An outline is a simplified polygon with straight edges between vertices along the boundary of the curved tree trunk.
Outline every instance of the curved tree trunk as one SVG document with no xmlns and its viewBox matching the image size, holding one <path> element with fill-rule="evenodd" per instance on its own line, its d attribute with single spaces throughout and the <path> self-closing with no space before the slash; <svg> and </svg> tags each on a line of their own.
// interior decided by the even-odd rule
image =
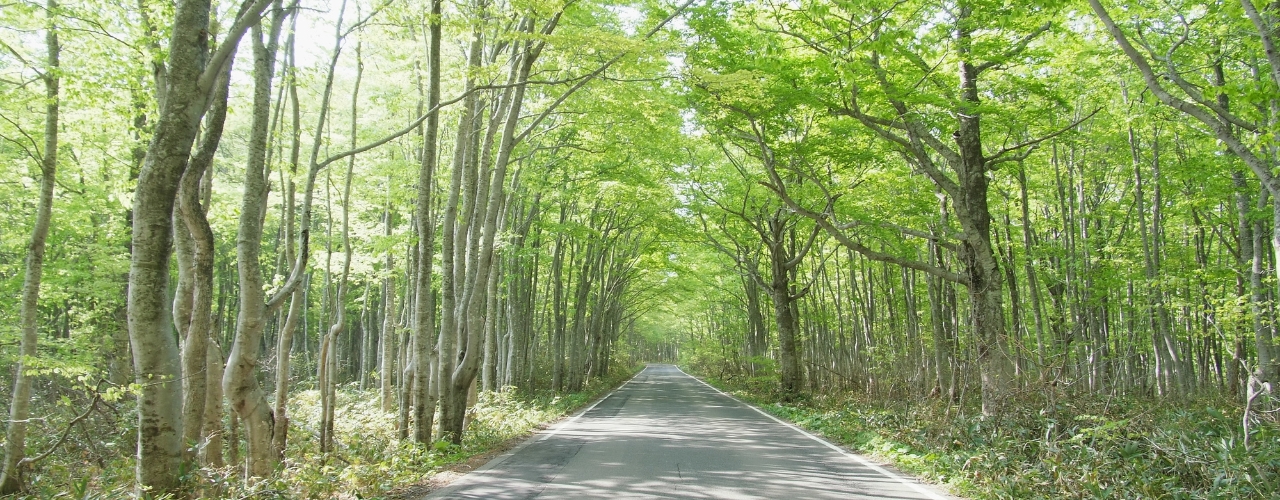
<svg viewBox="0 0 1280 500">
<path fill-rule="evenodd" d="M 303 312 L 305 293 L 302 289 L 295 289 L 291 294 L 287 317 L 277 339 L 276 354 L 277 362 L 276 371 L 274 409 L 274 428 L 272 434 L 272 445 L 277 455 L 284 456 L 287 440 L 289 420 L 286 406 L 288 395 L 291 354 L 294 335 Z M 293 178 L 297 175 L 300 152 L 300 110 L 298 104 L 296 79 L 287 75 L 288 83 L 289 101 L 292 113 L 292 131 L 289 163 L 292 175 L 285 188 L 285 203 L 286 259 L 291 268 L 297 266 L 299 257 L 296 250 L 296 230 L 295 226 L 296 188 Z M 292 20 L 293 27 L 286 41 L 286 72 L 291 71 L 294 65 L 295 39 L 297 16 L 293 15 Z"/>
<path fill-rule="evenodd" d="M 210 168 L 220 140 L 227 111 L 231 65 L 229 60 L 216 85 L 212 106 L 200 144 L 180 182 L 177 206 L 174 213 L 174 229 L 180 273 L 178 293 L 175 297 L 175 321 L 182 339 L 183 401 L 183 417 L 184 460 L 191 462 L 197 458 L 195 451 L 208 433 L 204 428 L 206 393 L 208 386 L 220 384 L 220 379 L 208 379 L 206 350 L 212 327 L 213 278 L 215 251 L 214 235 L 201 202 L 206 192 L 211 189 L 212 172 Z"/>
<path fill-rule="evenodd" d="M 336 399 L 337 371 L 337 349 L 339 337 L 345 332 L 346 326 L 345 300 L 349 287 L 348 281 L 352 258 L 349 217 L 351 186 L 356 155 L 351 155 L 348 160 L 348 166 L 345 177 L 342 199 L 342 240 L 344 255 L 343 271 L 337 283 L 337 289 L 332 305 L 334 312 L 332 323 L 324 340 L 322 349 L 320 387 L 322 394 L 321 437 L 320 448 L 323 453 L 332 450 Z M 351 131 L 352 149 L 356 147 L 358 93 L 363 73 L 360 44 L 357 43 L 356 51 L 357 59 L 357 72 L 352 97 L 352 126 Z"/>
<path fill-rule="evenodd" d="M 136 381 L 141 387 L 138 405 L 138 449 L 137 482 L 140 489 L 154 495 L 178 490 L 181 468 L 181 387 L 178 349 L 171 330 L 167 295 L 173 210 L 180 179 L 187 166 L 191 150 L 218 74 L 247 28 L 255 23 L 270 0 L 260 0 L 244 5 L 223 42 L 215 52 L 209 53 L 208 44 L 211 3 L 206 0 L 190 0 L 177 4 L 168 50 L 168 61 L 159 86 L 160 108 L 158 121 L 139 177 L 133 205 L 133 222 L 128 301 L 128 320 Z"/>
<path fill-rule="evenodd" d="M 169 48 L 167 73 L 159 86 L 160 104 L 159 118 L 138 180 L 133 207 L 132 253 L 130 267 L 128 299 L 128 320 L 136 381 L 141 387 L 138 404 L 138 462 L 136 471 L 138 487 L 154 494 L 173 491 L 178 489 L 182 447 L 181 394 L 179 351 L 172 332 L 167 297 L 173 209 L 180 178 L 186 168 L 199 123 L 204 114 L 208 87 L 201 84 L 207 58 L 210 3 L 205 0 L 194 0 L 177 6 Z"/>
<path fill-rule="evenodd" d="M 254 106 L 237 241 L 237 268 L 239 280 L 240 308 L 236 325 L 236 332 L 223 380 L 223 389 L 232 407 L 244 425 L 247 448 L 246 477 L 268 477 L 280 459 L 272 445 L 273 415 L 256 376 L 259 366 L 259 352 L 266 319 L 266 305 L 260 261 L 261 243 L 267 193 L 266 164 L 270 102 L 276 48 L 284 11 L 276 11 L 268 37 L 264 42 L 261 25 L 254 25 L 252 40 L 254 55 Z"/>
</svg>

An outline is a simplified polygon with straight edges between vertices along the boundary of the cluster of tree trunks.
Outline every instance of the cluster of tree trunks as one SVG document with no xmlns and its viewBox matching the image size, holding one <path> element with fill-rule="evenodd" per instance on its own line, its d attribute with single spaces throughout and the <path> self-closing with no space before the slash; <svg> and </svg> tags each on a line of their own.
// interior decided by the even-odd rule
<svg viewBox="0 0 1280 500">
<path fill-rule="evenodd" d="M 137 486 L 148 495 L 180 491 L 183 471 L 193 466 L 242 462 L 245 478 L 271 476 L 281 462 L 290 430 L 286 405 L 293 382 L 313 369 L 321 403 L 320 450 L 333 448 L 337 386 L 348 381 L 378 392 L 383 411 L 399 411 L 401 436 L 426 444 L 434 438 L 462 442 L 472 391 L 512 388 L 574 390 L 609 371 L 618 337 L 633 325 L 641 295 L 635 288 L 636 264 L 646 243 L 641 222 L 621 206 L 580 206 L 572 191 L 522 185 L 520 171 L 560 164 L 573 153 L 555 133 L 556 109 L 628 54 L 623 52 L 593 66 L 563 68 L 560 82 L 530 83 L 532 73 L 565 11 L 504 11 L 487 0 L 471 1 L 464 92 L 452 100 L 441 99 L 443 1 L 433 0 L 418 29 L 426 33 L 425 75 L 415 116 L 399 129 L 373 141 L 359 141 L 361 45 L 355 42 L 356 73 L 351 95 L 350 143 L 340 153 L 329 152 L 335 75 L 345 48 L 384 7 L 350 24 L 345 3 L 340 8 L 308 158 L 303 160 L 304 129 L 295 65 L 298 4 L 264 0 L 243 3 L 230 22 L 217 21 L 212 3 L 198 0 L 177 5 L 167 47 L 152 42 L 158 121 L 146 127 L 147 99 L 138 97 L 137 163 L 137 185 L 130 214 L 132 231 L 127 316 L 134 380 L 139 385 Z M 357 155 L 392 142 L 409 143 L 420 166 L 414 207 L 397 207 L 387 198 L 384 235 L 409 233 L 408 245 L 387 250 L 378 282 L 352 280 L 352 187 Z M 209 218 L 216 157 L 227 118 L 233 60 L 242 43 L 252 51 L 250 123 L 233 257 L 218 249 Z M 59 77 L 58 5 L 48 0 L 47 59 L 41 73 L 47 90 L 43 152 L 37 155 L 43 175 L 22 300 L 22 355 L 34 357 L 44 241 L 49 231 L 58 158 Z M 31 378 L 18 366 L 1 484 L 4 494 L 21 491 Z M 442 159 L 441 110 L 457 103 L 461 109 L 450 155 Z M 273 183 L 280 188 L 280 224 L 273 241 L 266 226 Z M 312 230 L 325 227 L 325 263 L 310 263 Z M 341 175 L 339 196 L 325 188 L 322 207 L 315 202 L 319 182 L 331 187 Z M 170 256 L 176 257 L 177 284 L 170 290 Z M 535 93 L 544 104 L 532 113 L 525 106 Z M 678 10 L 642 37 L 651 37 L 678 14 Z M 489 30 L 509 15 L 516 21 L 502 30 Z M 533 141 L 532 154 L 517 155 L 517 149 Z M 345 176 L 327 167 L 345 162 Z"/>
<path fill-rule="evenodd" d="M 1000 108 L 1010 63 L 1033 65 L 1059 20 L 1052 15 L 1012 25 L 988 24 L 989 6 L 966 1 L 950 6 L 893 2 L 819 11 L 742 7 L 761 19 L 774 43 L 803 46 L 793 62 L 758 62 L 731 42 L 734 24 L 703 21 L 705 60 L 715 69 L 694 76 L 700 114 L 715 134 L 725 173 L 692 180 L 710 245 L 732 260 L 743 283 L 726 301 L 707 303 L 709 320 L 691 322 L 693 344 L 718 348 L 723 370 L 754 374 L 762 351 L 777 360 L 781 391 L 789 396 L 834 385 L 889 394 L 909 392 L 961 399 L 972 385 L 980 391 L 983 414 L 996 414 L 1007 399 L 1024 392 L 1146 393 L 1166 397 L 1225 390 L 1254 401 L 1278 376 L 1273 332 L 1276 263 L 1280 224 L 1273 148 L 1264 136 L 1273 126 L 1275 100 L 1238 111 L 1231 107 L 1229 75 L 1250 72 L 1268 86 L 1280 81 L 1274 52 L 1275 7 L 1241 3 L 1270 64 L 1238 63 L 1221 53 L 1197 54 L 1181 45 L 1210 32 L 1169 34 L 1169 54 L 1158 54 L 1151 40 L 1112 20 L 1100 0 L 1090 0 L 1092 9 L 1157 103 L 1146 103 L 1122 83 L 1116 93 L 1121 104 L 1155 115 L 1164 104 L 1218 141 L 1243 167 L 1228 167 L 1235 190 L 1232 198 L 1191 205 L 1170 201 L 1194 196 L 1199 180 L 1169 179 L 1168 170 L 1187 171 L 1196 138 L 1183 127 L 1134 120 L 1121 125 L 1117 143 L 1129 146 L 1120 165 L 1108 160 L 1114 150 L 1070 139 L 1068 133 L 1105 138 L 1105 130 L 1090 123 L 1104 109 L 1078 104 L 1070 115 L 1049 120 Z M 848 197 L 883 197 L 859 188 L 861 174 L 890 164 L 916 175 L 938 201 L 932 214 L 913 213 L 915 227 L 898 226 L 891 215 L 849 209 Z M 939 14 L 909 35 L 893 22 L 920 20 L 905 14 L 915 8 Z M 903 42 L 943 26 L 944 50 Z M 801 60 L 823 67 L 814 84 L 786 65 Z M 1246 41 L 1214 38 L 1208 42 L 1239 51 Z M 1035 168 L 1048 189 L 1029 188 L 1028 171 Z M 775 322 L 761 321 L 764 301 L 773 303 Z M 983 131 L 989 118 L 1009 131 Z M 1117 262 L 1132 262 L 1138 273 L 1116 268 Z M 741 311 L 727 320 L 721 309 Z M 1229 287 L 1216 277 L 1234 275 Z"/>
</svg>

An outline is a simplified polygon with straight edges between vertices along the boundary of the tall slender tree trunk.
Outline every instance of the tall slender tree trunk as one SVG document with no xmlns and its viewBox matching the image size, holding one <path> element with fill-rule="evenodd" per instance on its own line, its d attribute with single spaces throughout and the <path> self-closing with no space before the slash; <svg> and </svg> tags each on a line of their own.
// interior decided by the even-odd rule
<svg viewBox="0 0 1280 500">
<path fill-rule="evenodd" d="M 417 198 L 417 229 L 419 234 L 416 290 L 414 308 L 415 315 L 414 328 L 414 374 L 417 395 L 414 402 L 415 441 L 426 444 L 431 442 L 437 399 L 431 380 L 437 360 L 445 351 L 431 339 L 435 326 L 435 302 L 432 288 L 435 241 L 435 218 L 433 212 L 433 193 L 438 162 L 439 107 L 441 87 L 442 0 L 432 0 L 428 33 L 428 67 L 427 100 L 428 114 L 424 128 Z"/>
<path fill-rule="evenodd" d="M 550 283 L 552 295 L 552 313 L 553 317 L 552 340 L 553 363 L 552 370 L 552 389 L 559 392 L 564 386 L 564 365 L 567 315 L 565 309 L 563 276 L 565 235 L 557 235 L 556 247 L 553 253 L 551 267 L 552 278 Z M 561 207 L 560 220 L 562 225 L 566 219 L 566 207 L 562 203 Z"/>
<path fill-rule="evenodd" d="M 394 273 L 395 262 L 392 248 L 388 249 L 385 261 L 385 271 L 386 275 L 383 281 L 383 319 L 378 343 L 379 347 L 379 406 L 385 412 L 391 412 L 394 401 L 393 390 L 395 339 L 395 319 L 396 289 Z M 391 227 L 392 217 L 389 199 L 385 217 L 385 227 L 384 236 L 389 238 L 391 234 Z"/>
<path fill-rule="evenodd" d="M 269 33 L 264 41 L 262 27 L 256 23 L 253 28 L 254 78 L 253 113 L 236 250 L 240 297 L 235 336 L 223 380 L 224 392 L 244 426 L 247 452 L 246 477 L 268 477 L 280 459 L 273 445 L 274 417 L 256 375 L 259 368 L 259 354 L 262 344 L 267 312 L 260 258 L 267 189 L 267 169 L 266 158 L 269 138 L 270 100 L 278 39 L 284 14 L 282 9 L 273 16 Z"/>
<path fill-rule="evenodd" d="M 1265 283 L 1268 273 L 1266 234 L 1265 222 L 1254 220 L 1252 224 L 1252 262 L 1250 279 L 1253 309 L 1253 318 L 1255 337 L 1255 350 L 1257 361 L 1253 376 L 1263 383 L 1274 382 L 1268 378 L 1275 369 L 1273 364 L 1275 327 L 1273 322 L 1269 321 L 1273 306 L 1268 302 L 1268 291 Z M 1264 188 L 1259 194 L 1256 206 L 1261 210 L 1269 204 L 1274 205 L 1280 203 L 1280 199 L 1269 201 L 1270 193 Z"/>
<path fill-rule="evenodd" d="M 759 376 L 764 363 L 764 358 L 768 352 L 768 329 L 765 324 L 760 301 L 760 288 L 754 279 L 745 275 L 742 280 L 747 303 L 748 325 L 748 350 L 750 375 Z M 755 267 L 753 262 L 750 266 Z"/>
<path fill-rule="evenodd" d="M 332 312 L 332 322 L 324 339 L 322 349 L 320 387 L 322 403 L 320 423 L 321 429 L 320 451 L 325 452 L 331 451 L 334 437 L 337 380 L 339 376 L 338 363 L 338 352 L 340 337 L 345 333 L 347 325 L 346 308 L 346 297 L 349 290 L 349 276 L 353 252 L 350 245 L 350 226 L 349 221 L 351 188 L 355 159 L 355 154 L 348 157 L 341 204 L 342 216 L 342 243 L 344 258 L 341 276 L 336 283 L 336 291 L 331 302 Z M 356 48 L 357 71 L 352 94 L 352 119 L 350 132 L 351 148 L 356 149 L 358 126 L 358 102 L 359 90 L 363 74 L 363 62 L 361 54 L 361 45 L 358 41 Z"/>
<path fill-rule="evenodd" d="M 213 278 L 215 253 L 214 236 L 206 214 L 208 202 L 203 202 L 211 193 L 213 175 L 210 168 L 220 140 L 227 111 L 231 65 L 228 61 L 215 87 L 213 102 L 199 146 L 180 182 L 177 206 L 174 213 L 174 230 L 180 271 L 179 290 L 175 300 L 175 320 L 182 339 L 183 400 L 184 459 L 190 462 L 198 458 L 195 451 L 203 442 L 209 431 L 204 429 L 206 394 L 210 385 L 219 385 L 221 380 L 208 378 L 206 350 L 212 331 Z M 178 305 L 184 293 L 188 293 L 184 307 Z"/>
<path fill-rule="evenodd" d="M 193 0 L 177 4 L 168 50 L 168 60 L 159 89 L 159 119 L 140 173 L 134 200 L 128 303 L 128 321 L 135 368 L 135 380 L 141 387 L 138 406 L 139 458 L 137 468 L 137 487 L 152 494 L 175 492 L 179 486 L 182 443 L 180 360 L 167 307 L 173 209 L 180 179 L 187 166 L 192 146 L 218 73 L 248 26 L 256 23 L 268 0 L 259 0 L 245 5 L 217 51 L 210 56 L 208 46 L 211 4 L 206 0 Z"/>
<path fill-rule="evenodd" d="M 498 300 L 497 285 L 499 272 L 496 268 L 489 276 L 486 284 L 487 292 L 486 307 L 485 312 L 486 320 L 484 328 L 484 351 L 481 370 L 482 390 L 487 392 L 495 390 L 495 384 L 498 378 L 498 363 L 499 359 L 498 348 Z"/>
<path fill-rule="evenodd" d="M 1025 166 L 1019 162 L 1018 178 L 1023 249 L 1025 255 L 1024 266 L 1035 327 L 1036 349 L 1036 368 L 1042 377 L 1046 374 L 1044 357 L 1046 348 L 1043 313 L 1043 305 L 1041 300 L 1039 282 L 1035 268 L 1032 250 L 1034 246 L 1034 235 L 1030 220 L 1030 209 Z"/>
<path fill-rule="evenodd" d="M 43 155 L 40 159 L 41 181 L 32 233 L 27 252 L 19 315 L 22 335 L 20 343 L 20 357 L 15 367 L 15 378 L 10 406 L 3 467 L 0 471 L 0 494 L 15 494 L 23 488 L 21 476 L 25 449 L 26 426 L 31 398 L 31 377 L 26 373 L 28 363 L 37 356 L 39 290 L 41 285 L 47 236 L 51 225 L 53 196 L 57 168 L 60 112 L 60 47 L 56 25 L 58 5 L 56 0 L 46 0 L 47 26 L 45 40 L 47 52 L 43 77 L 45 88 L 46 105 Z"/>
<path fill-rule="evenodd" d="M 291 29 L 286 41 L 284 75 L 291 115 L 291 126 L 289 163 L 290 173 L 288 182 L 284 183 L 284 204 L 285 258 L 290 268 L 297 267 L 300 257 L 297 253 L 296 202 L 296 184 L 294 180 L 298 173 L 301 142 L 301 121 L 295 72 L 296 36 L 297 14 L 291 16 Z M 274 427 L 272 431 L 272 447 L 277 455 L 283 457 L 287 443 L 288 429 L 290 420 L 287 413 L 287 404 L 291 371 L 291 360 L 294 337 L 303 314 L 306 294 L 303 289 L 295 289 L 290 294 L 290 303 L 286 318 L 277 338 L 276 353 L 276 365 L 273 412 L 274 416 Z"/>
</svg>

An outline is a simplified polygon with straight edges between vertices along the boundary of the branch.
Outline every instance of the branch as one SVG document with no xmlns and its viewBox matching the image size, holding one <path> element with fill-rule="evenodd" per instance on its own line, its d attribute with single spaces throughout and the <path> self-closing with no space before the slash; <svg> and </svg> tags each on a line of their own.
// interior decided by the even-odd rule
<svg viewBox="0 0 1280 500">
<path fill-rule="evenodd" d="M 241 38 L 250 27 L 260 22 L 264 9 L 275 0 L 255 0 L 255 2 L 243 10 L 227 33 L 227 37 L 206 63 L 205 69 L 200 76 L 197 82 L 199 89 L 210 89 L 223 67 L 223 63 L 234 53 Z"/>
<path fill-rule="evenodd" d="M 317 163 L 313 168 L 321 169 L 336 161 L 340 160 L 352 155 L 361 153 L 385 144 L 414 130 L 432 113 L 463 100 L 470 95 L 485 90 L 492 90 L 508 88 L 534 82 L 526 81 L 507 84 L 482 85 L 474 87 L 451 99 L 443 101 L 436 106 L 424 112 L 408 125 L 377 140 L 368 144 L 333 155 Z"/>
<path fill-rule="evenodd" d="M 88 417 L 91 412 L 95 409 L 96 405 L 101 398 L 101 392 L 95 389 L 94 397 L 86 411 L 77 416 L 70 421 L 57 441 L 47 450 L 43 453 L 35 457 L 27 457 L 22 459 L 19 466 L 34 464 L 48 457 L 62 445 L 67 439 L 72 429 L 79 423 Z"/>
<path fill-rule="evenodd" d="M 1280 52 L 1278 52 L 1272 35 L 1274 27 L 1267 24 L 1266 20 L 1262 18 L 1252 0 L 1241 0 L 1241 3 L 1247 15 L 1255 27 L 1263 44 L 1265 54 L 1270 64 L 1273 82 L 1280 83 Z"/>
<path fill-rule="evenodd" d="M 1058 136 L 1072 129 L 1091 118 L 1101 111 L 1103 108 L 1098 108 L 1087 115 L 1076 120 L 1066 126 L 1048 134 L 1016 145 L 1004 148 L 986 159 L 985 166 L 987 170 L 993 170 L 992 166 L 1009 161 L 1016 161 L 1023 158 L 1002 158 L 1006 155 L 1018 150 L 1029 147 L 1033 148 L 1040 143 Z"/>
<path fill-rule="evenodd" d="M 1220 140 L 1248 166 L 1270 193 L 1274 195 L 1280 194 L 1280 184 L 1272 173 L 1270 164 L 1251 150 L 1231 132 L 1229 124 L 1220 120 L 1201 107 L 1191 102 L 1174 96 L 1160 84 L 1159 78 L 1143 55 L 1135 48 L 1098 0 L 1088 0 L 1090 6 L 1124 53 L 1139 70 L 1147 87 L 1159 101 L 1183 113 L 1196 119 L 1211 128 L 1216 138 Z M 1280 81 L 1280 67 L 1273 65 L 1273 77 Z M 1250 0 L 1242 0 L 1247 12 L 1253 7 Z M 1264 36 L 1264 44 L 1271 38 Z M 1269 55 L 1274 51 L 1268 50 Z"/>
<path fill-rule="evenodd" d="M 1000 59 L 1009 59 L 1019 54 L 1025 50 L 1031 41 L 1037 38 L 1052 26 L 1052 22 L 1046 22 L 1021 39 L 1001 55 Z M 997 60 L 993 60 L 981 64 L 976 67 L 976 73 L 979 74 L 987 70 L 1002 64 L 1003 61 Z"/>
<path fill-rule="evenodd" d="M 699 220 L 702 226 L 707 241 L 715 248 L 725 255 L 733 259 L 736 267 L 740 270 L 741 274 L 749 278 L 763 288 L 770 288 L 760 276 L 758 266 L 755 260 L 750 260 L 744 246 L 728 232 L 727 228 L 721 227 L 721 232 L 734 243 L 735 250 L 730 250 L 714 237 L 703 216 L 699 213 Z M 750 261 L 750 267 L 746 261 Z"/>
<path fill-rule="evenodd" d="M 838 229 L 827 214 L 821 214 L 800 206 L 786 191 L 781 185 L 765 184 L 765 186 L 777 193 L 787 206 L 795 212 L 812 220 L 840 243 L 869 259 L 894 264 L 928 273 L 948 281 L 967 285 L 969 281 L 968 277 L 963 275 L 911 259 L 906 259 L 893 255 L 876 251 L 854 240 L 842 231 Z M 776 171 L 771 172 L 771 176 L 777 179 Z"/>
<path fill-rule="evenodd" d="M 821 228 L 817 225 L 815 225 L 803 249 L 794 256 L 791 260 L 784 263 L 784 267 L 789 268 L 795 268 L 811 250 L 818 234 L 821 232 Z"/>
<path fill-rule="evenodd" d="M 842 230 L 849 229 L 859 226 L 870 225 L 890 228 L 903 234 L 933 241 L 939 246 L 954 252 L 959 250 L 955 242 L 944 239 L 944 236 L 888 222 L 874 222 L 852 221 L 850 222 L 836 225 L 836 227 Z"/>
<path fill-rule="evenodd" d="M 934 163 L 932 158 L 925 149 L 926 145 L 952 165 L 960 165 L 962 161 L 958 153 L 932 135 L 927 128 L 910 118 L 909 110 L 904 102 L 897 99 L 889 98 L 891 104 L 903 122 L 908 133 L 909 142 L 907 149 L 916 159 L 915 164 L 938 186 L 954 198 L 960 198 L 960 187 L 942 172 Z M 896 86 L 889 82 L 886 72 L 879 62 L 878 56 L 873 54 L 870 58 L 869 62 L 877 79 L 890 95 L 897 92 Z"/>
<path fill-rule="evenodd" d="M 1206 99 L 1201 91 L 1181 76 L 1175 69 L 1173 62 L 1170 60 L 1166 62 L 1167 71 L 1164 75 L 1196 103 L 1211 110 L 1225 121 L 1244 130 L 1255 133 L 1259 132 L 1258 125 L 1244 120 L 1212 100 Z"/>
<path fill-rule="evenodd" d="M 0 135 L 0 139 L 8 141 L 20 148 L 31 158 L 38 163 L 43 163 L 43 153 L 40 149 L 39 143 L 16 122 L 5 115 L 0 114 L 0 118 L 14 127 L 30 144 L 31 148 L 19 141 L 6 135 Z"/>
<path fill-rule="evenodd" d="M 15 49 L 0 39 L 0 47 L 2 47 L 16 58 L 25 66 L 33 71 L 42 79 L 46 76 L 36 65 L 33 65 L 29 62 Z"/>
<path fill-rule="evenodd" d="M 1190 26 L 1184 23 L 1184 28 L 1181 37 L 1167 49 L 1163 56 L 1157 54 L 1155 50 L 1147 43 L 1143 37 L 1139 34 L 1138 42 L 1147 52 L 1153 60 L 1163 62 L 1167 71 L 1162 75 L 1185 93 L 1194 102 L 1211 110 L 1225 121 L 1246 130 L 1253 132 L 1258 132 L 1258 126 L 1239 118 L 1225 107 L 1205 97 L 1199 88 L 1181 76 L 1174 62 L 1174 52 L 1188 40 Z"/>
<path fill-rule="evenodd" d="M 386 0 L 375 7 L 371 13 L 363 18 L 354 23 L 343 32 L 341 36 L 344 38 L 367 25 L 372 19 L 384 9 L 390 5 L 393 0 Z M 294 6 L 297 6 L 296 0 Z"/>
</svg>

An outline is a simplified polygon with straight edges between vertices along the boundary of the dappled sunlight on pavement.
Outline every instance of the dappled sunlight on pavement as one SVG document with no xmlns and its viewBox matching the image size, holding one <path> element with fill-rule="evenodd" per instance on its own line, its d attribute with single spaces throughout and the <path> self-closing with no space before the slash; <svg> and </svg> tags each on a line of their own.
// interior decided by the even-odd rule
<svg viewBox="0 0 1280 500">
<path fill-rule="evenodd" d="M 930 487 L 867 464 L 772 419 L 690 377 L 671 365 L 651 365 L 636 377 L 580 415 L 542 433 L 428 498 L 481 499 L 580 498 L 595 499 L 681 498 L 690 499 L 939 499 L 954 498 Z"/>
</svg>

